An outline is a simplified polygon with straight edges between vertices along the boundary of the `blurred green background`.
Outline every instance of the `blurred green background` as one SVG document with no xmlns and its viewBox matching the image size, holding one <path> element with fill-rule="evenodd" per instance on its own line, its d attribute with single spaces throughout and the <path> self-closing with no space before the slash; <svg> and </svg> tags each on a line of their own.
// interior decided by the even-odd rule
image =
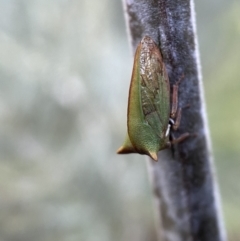
<svg viewBox="0 0 240 241">
<path fill-rule="evenodd" d="M 115 152 L 125 136 L 127 97 L 132 65 L 132 53 L 127 37 L 123 11 L 121 1 L 103 0 L 0 0 L 0 197 L 0 241 L 64 241 L 123 241 L 127 240 L 146 241 L 156 241 L 152 195 L 146 168 L 146 159 L 142 156 L 117 156 Z M 240 2 L 232 0 L 226 1 L 205 0 L 196 2 L 197 25 L 204 84 L 208 114 L 217 174 L 221 191 L 224 218 L 230 241 L 240 240 L 240 109 Z"/>
</svg>

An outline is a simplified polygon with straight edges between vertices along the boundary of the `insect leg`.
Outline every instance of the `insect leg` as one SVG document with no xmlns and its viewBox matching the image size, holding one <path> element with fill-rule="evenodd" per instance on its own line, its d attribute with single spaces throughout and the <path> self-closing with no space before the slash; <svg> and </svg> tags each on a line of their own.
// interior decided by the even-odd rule
<svg viewBox="0 0 240 241">
<path fill-rule="evenodd" d="M 175 114 L 176 118 L 172 126 L 173 130 L 177 130 L 180 124 L 181 118 L 181 114 L 182 110 L 180 107 L 177 111 L 176 116 Z"/>
<path fill-rule="evenodd" d="M 175 144 L 183 141 L 190 136 L 190 133 L 186 132 L 187 133 L 184 133 L 180 136 L 177 138 L 172 138 L 171 143 L 171 144 Z"/>
<path fill-rule="evenodd" d="M 172 95 L 172 99 L 171 110 L 170 117 L 174 119 L 177 113 L 178 105 L 178 88 L 180 83 L 184 77 L 184 75 L 182 75 L 180 79 L 176 82 L 177 83 L 173 85 Z"/>
</svg>

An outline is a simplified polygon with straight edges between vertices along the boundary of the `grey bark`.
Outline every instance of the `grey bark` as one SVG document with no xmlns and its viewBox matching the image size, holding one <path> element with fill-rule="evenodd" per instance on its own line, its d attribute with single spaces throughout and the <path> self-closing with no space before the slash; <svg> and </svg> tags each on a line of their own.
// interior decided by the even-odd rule
<svg viewBox="0 0 240 241">
<path fill-rule="evenodd" d="M 159 240 L 168 241 L 222 241 L 226 240 L 220 205 L 219 193 L 215 179 L 209 141 L 209 137 L 203 93 L 196 35 L 194 9 L 193 2 L 186 0 L 124 0 L 124 5 L 126 13 L 126 17 L 133 49 L 135 51 L 137 45 L 144 35 L 149 35 L 158 44 L 163 56 L 164 61 L 166 65 L 171 85 L 174 84 L 184 73 L 184 78 L 179 87 L 179 106 L 183 107 L 190 104 L 190 107 L 183 109 L 181 122 L 179 130 L 171 134 L 177 137 L 186 132 L 197 134 L 167 150 L 159 152 L 157 163 L 149 159 L 149 171 L 151 176 L 154 193 L 157 205 L 156 214 L 159 218 L 158 228 Z"/>
</svg>

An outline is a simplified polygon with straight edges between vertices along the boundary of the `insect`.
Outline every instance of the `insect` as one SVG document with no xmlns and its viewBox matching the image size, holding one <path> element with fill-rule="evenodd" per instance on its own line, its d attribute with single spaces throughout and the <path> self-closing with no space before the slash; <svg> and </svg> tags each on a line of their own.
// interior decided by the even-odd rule
<svg viewBox="0 0 240 241">
<path fill-rule="evenodd" d="M 171 141 L 169 138 L 170 128 L 177 129 L 180 123 L 181 114 L 181 110 L 178 106 L 178 87 L 180 80 L 174 85 L 173 85 L 172 98 L 171 97 L 169 80 L 164 62 L 163 61 L 161 53 L 156 44 L 149 36 L 144 36 L 138 46 L 135 55 L 129 93 L 127 117 L 127 134 L 124 144 L 118 149 L 117 154 L 124 154 L 135 153 L 144 154 L 150 156 L 153 160 L 157 161 L 157 155 L 158 151 L 169 147 L 174 143 L 182 141 L 189 136 L 189 132 L 184 134 L 178 138 Z"/>
</svg>

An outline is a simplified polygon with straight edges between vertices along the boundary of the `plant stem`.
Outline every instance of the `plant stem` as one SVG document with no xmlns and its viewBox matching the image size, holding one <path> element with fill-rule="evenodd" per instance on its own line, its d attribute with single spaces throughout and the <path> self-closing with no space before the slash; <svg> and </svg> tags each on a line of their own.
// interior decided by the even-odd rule
<svg viewBox="0 0 240 241">
<path fill-rule="evenodd" d="M 179 0 L 125 0 L 124 5 L 126 12 L 126 17 L 132 44 L 134 50 L 144 35 L 149 35 L 159 45 L 166 65 L 171 85 L 175 84 L 183 74 L 184 78 L 179 86 L 179 107 L 190 105 L 190 108 L 184 108 L 182 112 L 182 117 L 179 129 L 171 134 L 177 137 L 184 133 L 188 132 L 194 134 L 186 140 L 180 143 L 175 145 L 170 149 L 159 152 L 157 163 L 149 159 L 149 169 L 156 201 L 157 213 L 160 221 L 158 227 L 159 239 L 166 241 L 222 241 L 226 240 L 220 205 L 219 191 L 215 179 L 215 175 L 213 171 L 213 163 L 211 155 L 208 129 L 202 84 L 196 32 L 193 1 Z"/>
</svg>

